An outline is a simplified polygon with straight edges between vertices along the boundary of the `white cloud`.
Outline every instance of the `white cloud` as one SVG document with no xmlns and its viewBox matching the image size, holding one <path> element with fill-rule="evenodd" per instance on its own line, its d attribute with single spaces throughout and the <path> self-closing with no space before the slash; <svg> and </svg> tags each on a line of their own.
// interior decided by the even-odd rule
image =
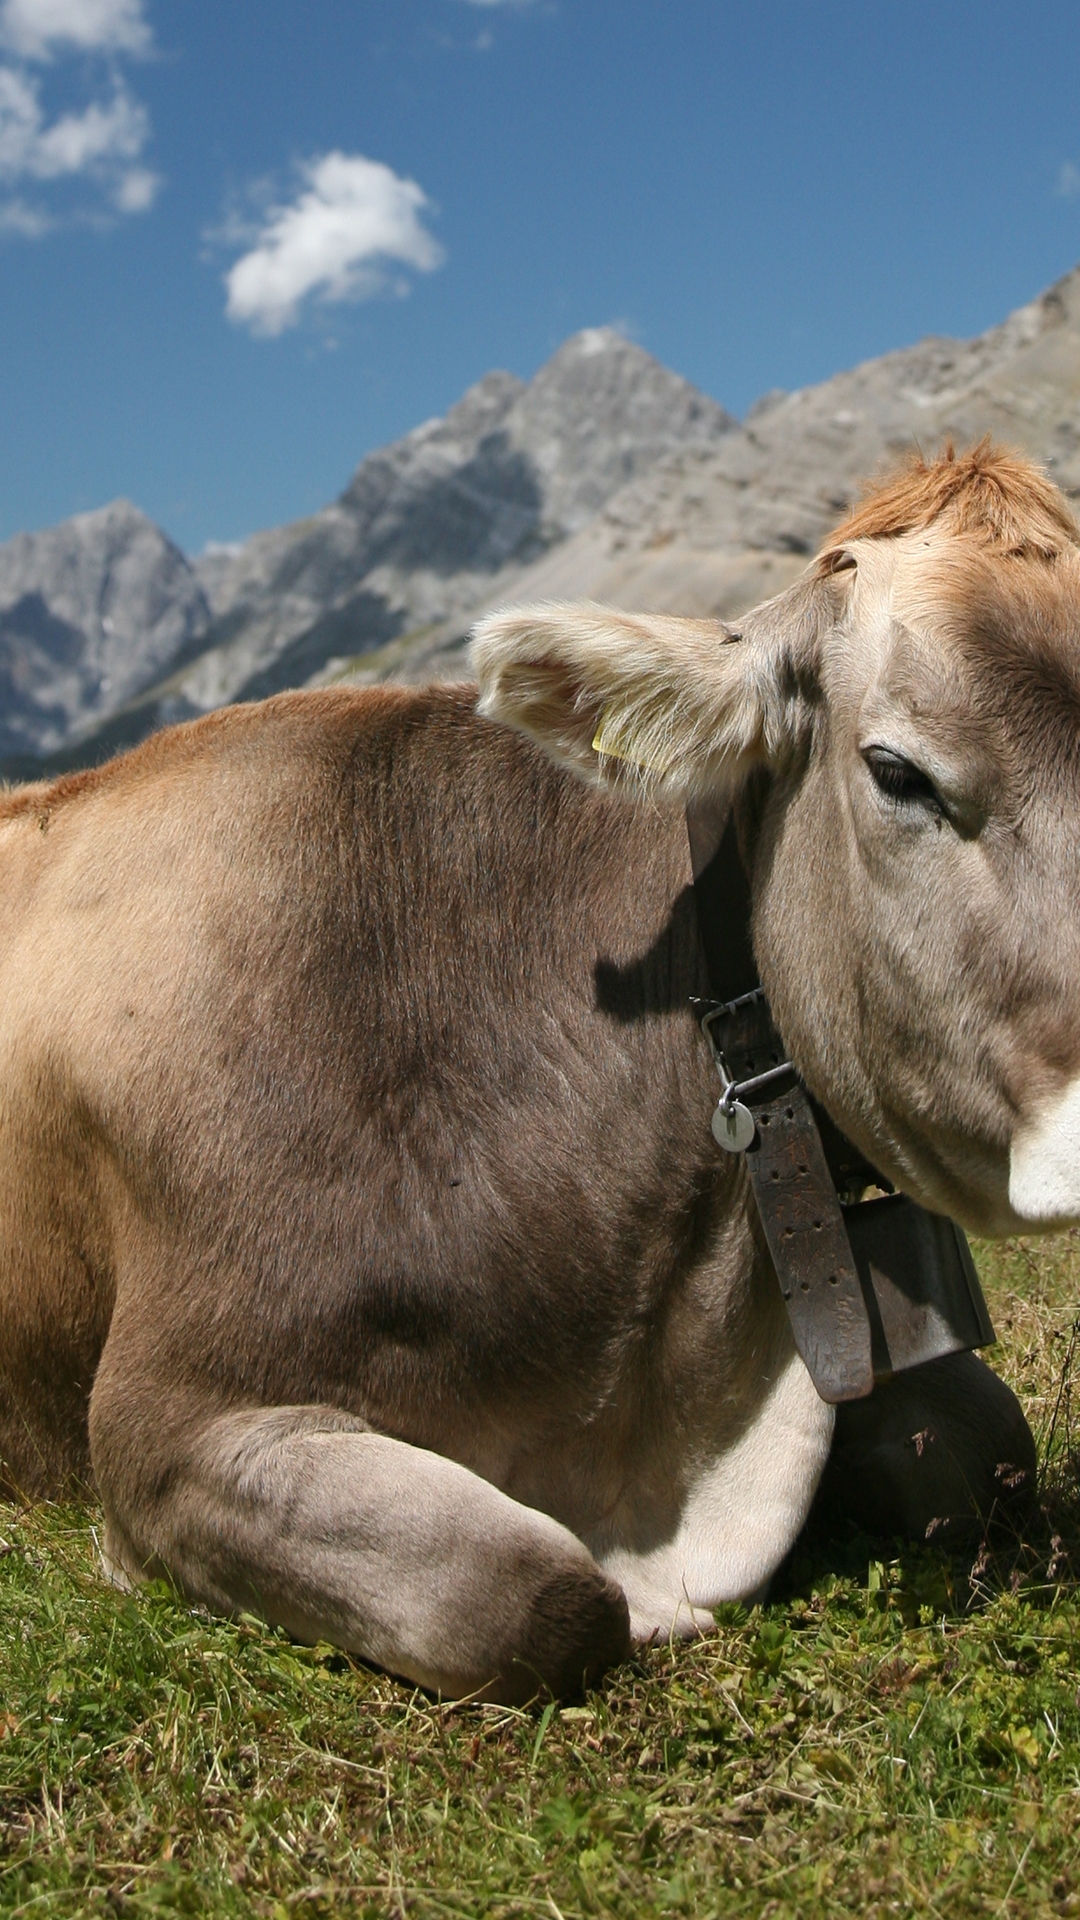
<svg viewBox="0 0 1080 1920">
<path fill-rule="evenodd" d="M 26 238 L 39 238 L 50 230 L 53 223 L 50 218 L 42 209 L 30 206 L 17 198 L 6 202 L 0 202 L 0 233 L 14 234 Z"/>
<path fill-rule="evenodd" d="M 42 116 L 36 88 L 30 80 L 12 69 L 0 67 L 0 176 L 13 177 L 24 170 L 26 159 L 40 131 Z"/>
<path fill-rule="evenodd" d="M 0 7 L 0 40 L 24 59 L 46 60 L 60 47 L 89 51 L 138 54 L 150 51 L 151 33 L 144 16 L 143 0 L 2 0 Z"/>
<path fill-rule="evenodd" d="M 134 166 L 129 168 L 119 176 L 114 189 L 114 203 L 119 212 L 132 214 L 147 211 L 152 205 L 161 184 L 160 176 L 145 167 Z"/>
<path fill-rule="evenodd" d="M 140 153 L 148 135 L 149 125 L 145 109 L 120 88 L 108 103 L 93 102 L 82 112 L 62 116 L 37 135 L 28 154 L 26 170 L 42 180 L 83 173 L 113 163 L 134 160 Z"/>
<path fill-rule="evenodd" d="M 134 214 L 148 209 L 161 182 L 141 159 L 151 133 L 147 109 L 130 93 L 119 72 L 119 56 L 149 52 L 151 39 L 141 0 L 0 0 L 0 40 L 17 58 L 0 65 L 0 188 L 8 188 L 8 198 L 0 198 L 0 231 L 34 238 L 69 220 L 101 220 L 103 213 Z M 59 52 L 72 56 L 98 55 L 96 85 L 77 107 L 49 115 L 42 103 L 43 76 L 33 66 L 52 68 Z"/>
<path fill-rule="evenodd" d="M 117 81 L 110 98 L 92 101 L 80 111 L 65 113 L 47 125 L 36 80 L 23 70 L 0 66 L 0 180 L 14 187 L 17 183 L 89 180 L 122 212 L 142 211 L 151 204 L 158 184 L 157 177 L 137 163 L 150 134 L 147 112 Z M 6 229 L 31 235 L 47 230 L 54 223 L 46 205 L 33 210 L 22 201 L 10 201 Z"/>
<path fill-rule="evenodd" d="M 429 203 L 421 188 L 384 165 L 361 156 L 334 151 L 306 162 L 301 169 L 302 189 L 292 204 L 270 208 L 249 249 L 232 266 L 225 277 L 228 318 L 260 334 L 276 335 L 298 322 L 303 301 L 310 295 L 325 303 L 368 298 L 388 285 L 390 262 L 428 272 L 440 265 L 444 251 L 420 220 Z"/>
<path fill-rule="evenodd" d="M 1058 196 L 1072 199 L 1080 195 L 1080 169 L 1072 161 L 1066 160 L 1062 164 L 1059 170 L 1055 191 Z"/>
</svg>

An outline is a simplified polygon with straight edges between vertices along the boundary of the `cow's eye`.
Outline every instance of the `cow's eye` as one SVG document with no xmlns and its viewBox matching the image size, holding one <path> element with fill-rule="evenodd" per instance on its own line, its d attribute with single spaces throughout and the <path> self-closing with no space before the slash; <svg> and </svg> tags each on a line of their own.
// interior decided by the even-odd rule
<svg viewBox="0 0 1080 1920">
<path fill-rule="evenodd" d="M 881 793 L 898 804 L 921 804 L 942 812 L 942 803 L 934 784 L 926 774 L 912 762 L 890 750 L 872 745 L 864 751 L 864 758 L 872 778 Z"/>
</svg>

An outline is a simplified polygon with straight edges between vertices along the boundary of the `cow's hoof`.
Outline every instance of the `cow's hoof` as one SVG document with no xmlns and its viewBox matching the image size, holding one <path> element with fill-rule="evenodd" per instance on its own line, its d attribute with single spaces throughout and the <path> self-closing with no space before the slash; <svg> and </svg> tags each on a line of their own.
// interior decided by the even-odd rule
<svg viewBox="0 0 1080 1920">
<path fill-rule="evenodd" d="M 1015 1393 L 973 1352 L 948 1356 L 882 1381 L 867 1399 L 839 1406 L 833 1446 L 815 1505 L 814 1517 L 831 1527 L 846 1520 L 877 1536 L 957 1542 L 999 1521 L 1020 1531 L 1034 1507 L 1037 1465 L 1034 1439 Z"/>
<path fill-rule="evenodd" d="M 609 1668 L 629 1658 L 633 1650 L 628 1605 L 621 1587 L 597 1568 L 585 1573 L 577 1569 L 555 1573 L 534 1596 L 530 1605 L 522 1650 L 505 1667 L 498 1679 L 482 1690 L 480 1698 L 511 1705 L 521 1705 L 542 1695 L 562 1700 L 580 1694 L 585 1687 L 595 1684 Z"/>
</svg>

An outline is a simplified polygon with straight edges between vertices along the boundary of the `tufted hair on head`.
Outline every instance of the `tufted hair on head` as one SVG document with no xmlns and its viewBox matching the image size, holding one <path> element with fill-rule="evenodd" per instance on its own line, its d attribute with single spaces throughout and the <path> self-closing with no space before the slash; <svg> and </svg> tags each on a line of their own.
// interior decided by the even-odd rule
<svg viewBox="0 0 1080 1920">
<path fill-rule="evenodd" d="M 818 562 L 822 574 L 835 570 L 842 548 L 855 540 L 898 536 L 921 530 L 942 519 L 950 532 L 975 538 L 981 545 L 1005 555 L 1053 560 L 1066 548 L 1080 546 L 1080 532 L 1064 497 L 1042 469 L 1019 454 L 995 445 L 988 435 L 972 448 L 958 453 L 950 440 L 936 459 L 929 461 L 920 453 L 868 491 L 862 500 L 828 538 Z"/>
</svg>

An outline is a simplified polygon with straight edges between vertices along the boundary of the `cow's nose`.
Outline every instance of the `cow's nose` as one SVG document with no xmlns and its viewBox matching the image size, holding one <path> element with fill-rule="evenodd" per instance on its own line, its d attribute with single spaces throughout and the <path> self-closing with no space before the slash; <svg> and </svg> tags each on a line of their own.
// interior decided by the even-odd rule
<svg viewBox="0 0 1080 1920">
<path fill-rule="evenodd" d="M 1053 1225 L 1064 1226 L 1080 1220 L 1080 1075 L 1042 1105 L 1030 1119 L 1019 1124 L 1010 1146 L 1009 1202 L 1015 1214 L 1023 1220 L 1042 1227 Z"/>
</svg>

